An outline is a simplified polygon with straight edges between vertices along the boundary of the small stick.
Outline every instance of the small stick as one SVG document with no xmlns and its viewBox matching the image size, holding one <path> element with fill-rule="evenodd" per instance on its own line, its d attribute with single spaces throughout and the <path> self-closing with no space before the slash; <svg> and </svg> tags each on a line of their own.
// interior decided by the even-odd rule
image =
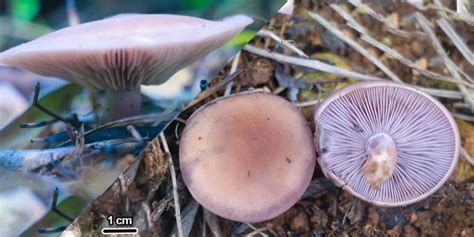
<svg viewBox="0 0 474 237">
<path fill-rule="evenodd" d="M 245 236 L 249 237 L 256 236 L 254 235 L 260 234 L 261 236 L 268 237 L 268 235 L 262 232 L 268 229 L 264 227 L 262 228 L 258 228 L 258 229 L 251 224 L 249 223 L 244 223 L 249 227 L 253 230 L 253 231 L 247 235 Z"/>
<path fill-rule="evenodd" d="M 309 59 L 310 57 L 301 50 L 294 45 L 292 44 L 288 41 L 283 39 L 274 33 L 270 31 L 262 29 L 263 30 L 261 30 L 257 32 L 257 36 L 268 38 L 270 38 L 277 42 L 279 44 L 280 44 L 296 53 L 299 56 L 303 58 Z"/>
<path fill-rule="evenodd" d="M 211 87 L 202 92 L 193 100 L 185 107 L 185 110 L 195 105 L 211 95 L 215 92 L 220 88 L 230 82 L 243 72 L 243 69 L 240 69 L 228 76 L 223 80 L 220 81 Z"/>
<path fill-rule="evenodd" d="M 351 15 L 335 4 L 331 4 L 330 7 L 335 11 L 346 21 L 348 26 L 352 28 L 361 34 L 361 39 L 391 56 L 407 66 L 414 69 L 418 71 L 422 74 L 433 79 L 462 84 L 467 86 L 474 87 L 471 83 L 445 76 L 439 74 L 422 68 L 418 65 L 410 60 L 406 58 L 399 53 L 388 46 L 378 41 L 372 37 L 370 35 L 365 28 L 360 25 Z"/>
<path fill-rule="evenodd" d="M 16 149 L 0 150 L 0 167 L 7 169 L 25 172 L 31 171 L 52 163 L 60 161 L 66 157 L 76 154 L 77 150 L 77 146 L 67 146 L 69 147 L 64 147 L 45 149 L 36 149 L 24 150 Z M 122 140 L 117 139 L 113 140 L 102 141 L 85 145 L 84 146 L 84 150 L 91 152 L 100 152 L 108 154 L 123 154 L 132 152 L 142 147 L 144 143 L 129 139 Z"/>
<path fill-rule="evenodd" d="M 313 106 L 319 104 L 321 101 L 321 99 L 318 99 L 314 100 L 305 102 L 297 103 L 293 103 L 294 106 L 298 108 L 307 107 Z"/>
<path fill-rule="evenodd" d="M 427 33 L 417 31 L 411 32 L 409 32 L 395 28 L 387 18 L 381 15 L 368 6 L 363 3 L 359 0 L 348 0 L 349 3 L 358 8 L 363 10 L 366 13 L 378 21 L 382 22 L 384 24 L 388 31 L 396 35 L 403 37 L 412 37 L 410 36 L 425 37 Z"/>
<path fill-rule="evenodd" d="M 131 136 L 139 142 L 143 142 L 144 139 L 143 138 L 141 135 L 133 125 L 129 125 L 128 127 L 127 125 L 127 130 L 128 130 Z"/>
<path fill-rule="evenodd" d="M 446 19 L 442 18 L 437 20 L 437 23 L 446 35 L 466 59 L 471 65 L 474 65 L 474 57 L 473 53 L 463 40 Z"/>
<path fill-rule="evenodd" d="M 49 110 L 43 106 L 39 103 L 40 88 L 40 84 L 38 81 L 35 86 L 34 94 L 33 99 L 32 105 L 44 113 L 54 118 L 52 121 L 61 121 L 67 124 L 71 124 L 73 127 L 77 128 L 81 126 L 81 122 L 77 121 L 77 117 L 75 116 L 71 119 L 67 119 Z M 29 124 L 21 124 L 20 127 L 31 127 L 28 125 L 32 125 L 31 123 Z M 44 123 L 46 122 L 40 122 L 40 125 L 48 125 Z"/>
<path fill-rule="evenodd" d="M 463 120 L 470 122 L 474 122 L 474 116 L 471 116 L 458 113 L 452 112 L 451 115 L 452 113 L 453 117 Z"/>
<path fill-rule="evenodd" d="M 33 123 L 22 123 L 20 124 L 20 128 L 37 128 L 47 126 L 54 123 L 58 121 L 57 119 L 53 119 L 51 120 L 44 121 Z"/>
<path fill-rule="evenodd" d="M 455 64 L 448 56 L 432 29 L 431 29 L 429 21 L 422 14 L 417 12 L 415 16 L 421 27 L 427 34 L 431 40 L 433 46 L 435 50 L 442 58 L 448 70 L 453 77 L 461 81 L 461 76 Z M 458 84 L 458 88 L 464 98 L 465 102 L 471 106 L 471 110 L 474 110 L 474 95 L 471 94 L 466 86 Z"/>
<path fill-rule="evenodd" d="M 51 204 L 50 211 L 57 214 L 64 219 L 70 222 L 71 224 L 74 220 L 74 219 L 70 217 L 59 209 L 57 206 L 58 199 L 59 195 L 59 191 L 58 188 L 54 188 L 56 189 L 53 191 L 52 203 Z M 54 233 L 62 231 L 66 229 L 66 226 L 59 226 L 61 227 L 49 228 L 42 228 L 38 229 L 38 233 Z"/>
<path fill-rule="evenodd" d="M 249 52 L 257 55 L 275 60 L 282 63 L 289 64 L 297 65 L 329 73 L 352 78 L 359 80 L 383 80 L 383 78 L 362 74 L 337 67 L 323 62 L 318 60 L 312 59 L 306 59 L 288 56 L 283 54 L 276 53 L 267 51 L 267 50 L 255 47 L 256 46 L 246 45 L 243 49 Z"/>
<path fill-rule="evenodd" d="M 175 216 L 177 224 L 178 237 L 182 237 L 184 236 L 182 226 L 182 221 L 180 207 L 178 190 L 177 183 L 176 174 L 173 162 L 166 138 L 165 139 L 164 133 L 160 133 L 160 138 L 162 142 L 164 150 L 169 160 L 170 164 L 170 170 L 172 183 L 173 191 L 173 195 L 175 210 Z"/>
<path fill-rule="evenodd" d="M 403 82 L 394 72 L 384 65 L 381 61 L 371 54 L 362 46 L 360 44 L 344 35 L 340 30 L 335 27 L 320 15 L 316 13 L 308 11 L 309 16 L 329 31 L 335 36 L 339 38 L 349 45 L 375 65 L 382 71 L 392 80 L 396 82 L 402 83 Z"/>
<path fill-rule="evenodd" d="M 229 75 L 231 75 L 236 72 L 238 64 L 239 64 L 241 52 L 240 50 L 235 56 L 232 62 L 231 69 L 230 67 Z M 224 94 L 224 96 L 226 96 L 230 95 L 233 85 L 233 81 L 230 81 L 227 85 Z"/>
<path fill-rule="evenodd" d="M 474 159 L 462 146 L 460 149 L 461 154 L 468 163 L 472 165 L 470 166 L 474 166 Z"/>
</svg>

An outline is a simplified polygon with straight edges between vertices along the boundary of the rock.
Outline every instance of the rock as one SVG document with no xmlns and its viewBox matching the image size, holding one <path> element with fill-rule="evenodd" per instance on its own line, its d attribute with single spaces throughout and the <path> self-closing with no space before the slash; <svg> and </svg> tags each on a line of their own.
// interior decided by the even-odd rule
<svg viewBox="0 0 474 237">
<path fill-rule="evenodd" d="M 405 225 L 403 229 L 403 233 L 402 236 L 411 237 L 415 237 L 419 236 L 418 232 L 417 231 L 412 225 L 408 224 L 409 225 Z"/>
<path fill-rule="evenodd" d="M 299 211 L 296 216 L 293 217 L 290 222 L 290 229 L 294 231 L 304 233 L 309 231 L 310 229 L 309 225 L 309 221 L 308 217 L 306 213 L 302 211 Z"/>
<path fill-rule="evenodd" d="M 393 228 L 387 231 L 387 233 L 388 237 L 397 237 L 401 235 L 402 229 L 400 225 L 398 225 Z"/>
</svg>

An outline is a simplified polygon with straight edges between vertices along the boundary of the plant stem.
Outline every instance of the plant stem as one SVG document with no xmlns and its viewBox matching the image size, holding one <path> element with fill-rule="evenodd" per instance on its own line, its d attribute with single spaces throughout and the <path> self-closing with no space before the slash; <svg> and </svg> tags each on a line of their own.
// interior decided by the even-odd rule
<svg viewBox="0 0 474 237">
<path fill-rule="evenodd" d="M 105 97 L 105 114 L 104 118 L 106 122 L 118 120 L 124 118 L 133 116 L 138 115 L 140 111 L 141 100 L 140 87 L 127 90 L 114 90 L 110 89 L 106 90 Z"/>
</svg>

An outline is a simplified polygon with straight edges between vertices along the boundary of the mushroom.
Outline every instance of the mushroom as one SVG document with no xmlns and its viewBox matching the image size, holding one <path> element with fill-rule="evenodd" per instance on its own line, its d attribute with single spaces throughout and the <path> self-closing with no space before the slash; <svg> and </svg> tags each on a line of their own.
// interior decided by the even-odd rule
<svg viewBox="0 0 474 237">
<path fill-rule="evenodd" d="M 159 14 L 123 14 L 114 17 L 64 28 L 8 50 L 0 54 L 0 64 L 15 66 L 45 76 L 53 76 L 96 89 L 106 90 L 105 103 L 106 120 L 113 120 L 138 114 L 140 109 L 140 85 L 158 85 L 164 83 L 169 77 L 182 68 L 189 65 L 204 55 L 221 46 L 253 21 L 250 17 L 239 15 L 226 18 L 221 21 L 212 21 L 186 16 Z"/>
<path fill-rule="evenodd" d="M 444 184 L 455 168 L 458 159 L 460 139 L 456 123 L 443 105 L 433 98 L 411 87 L 386 81 L 374 81 L 353 84 L 337 91 L 326 99 L 315 112 L 314 118 L 316 126 L 315 140 L 318 147 L 318 162 L 325 175 L 335 181 L 335 183 L 362 200 L 381 206 L 403 206 L 423 200 L 435 192 Z"/>
<path fill-rule="evenodd" d="M 231 220 L 245 222 L 261 222 L 275 217 L 286 211 L 298 201 L 308 186 L 314 172 L 316 155 L 311 132 L 302 114 L 289 102 L 281 97 L 261 92 L 247 92 L 217 99 L 200 108 L 189 118 L 180 140 L 179 154 L 181 171 L 185 183 L 194 198 L 206 208 L 217 215 Z"/>
</svg>

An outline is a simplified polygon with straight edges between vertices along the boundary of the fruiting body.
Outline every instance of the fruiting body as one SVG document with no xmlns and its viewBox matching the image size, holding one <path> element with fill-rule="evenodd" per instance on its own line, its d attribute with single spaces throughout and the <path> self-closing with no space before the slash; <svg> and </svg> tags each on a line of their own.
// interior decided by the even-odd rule
<svg viewBox="0 0 474 237">
<path fill-rule="evenodd" d="M 326 99 L 318 108 L 314 117 L 316 126 L 315 141 L 319 151 L 318 161 L 325 175 L 354 195 L 368 202 L 382 206 L 404 206 L 425 199 L 441 187 L 446 181 L 454 169 L 458 159 L 460 140 L 458 129 L 449 112 L 435 99 L 411 87 L 386 81 L 373 81 L 354 84 L 337 91 Z"/>
<path fill-rule="evenodd" d="M 309 184 L 315 167 L 315 154 L 311 132 L 300 112 L 289 102 L 280 97 L 260 92 L 253 92 L 234 95 L 218 99 L 202 107 L 191 116 L 183 133 L 180 142 L 180 165 L 184 181 L 194 198 L 206 208 L 218 215 L 228 219 L 244 222 L 256 222 L 268 220 L 282 214 L 297 202 Z"/>
<path fill-rule="evenodd" d="M 15 66 L 41 75 L 57 77 L 92 88 L 104 90 L 108 93 L 119 90 L 116 94 L 109 95 L 105 108 L 108 121 L 139 113 L 139 89 L 140 85 L 158 85 L 163 83 L 179 70 L 189 65 L 206 54 L 221 46 L 251 23 L 252 19 L 243 15 L 230 17 L 220 21 L 212 21 L 186 16 L 159 14 L 124 14 L 101 20 L 68 27 L 51 33 L 29 42 L 0 53 L 0 64 Z M 123 113 L 118 113 L 116 109 L 118 101 L 122 102 L 125 106 L 121 109 Z"/>
</svg>

